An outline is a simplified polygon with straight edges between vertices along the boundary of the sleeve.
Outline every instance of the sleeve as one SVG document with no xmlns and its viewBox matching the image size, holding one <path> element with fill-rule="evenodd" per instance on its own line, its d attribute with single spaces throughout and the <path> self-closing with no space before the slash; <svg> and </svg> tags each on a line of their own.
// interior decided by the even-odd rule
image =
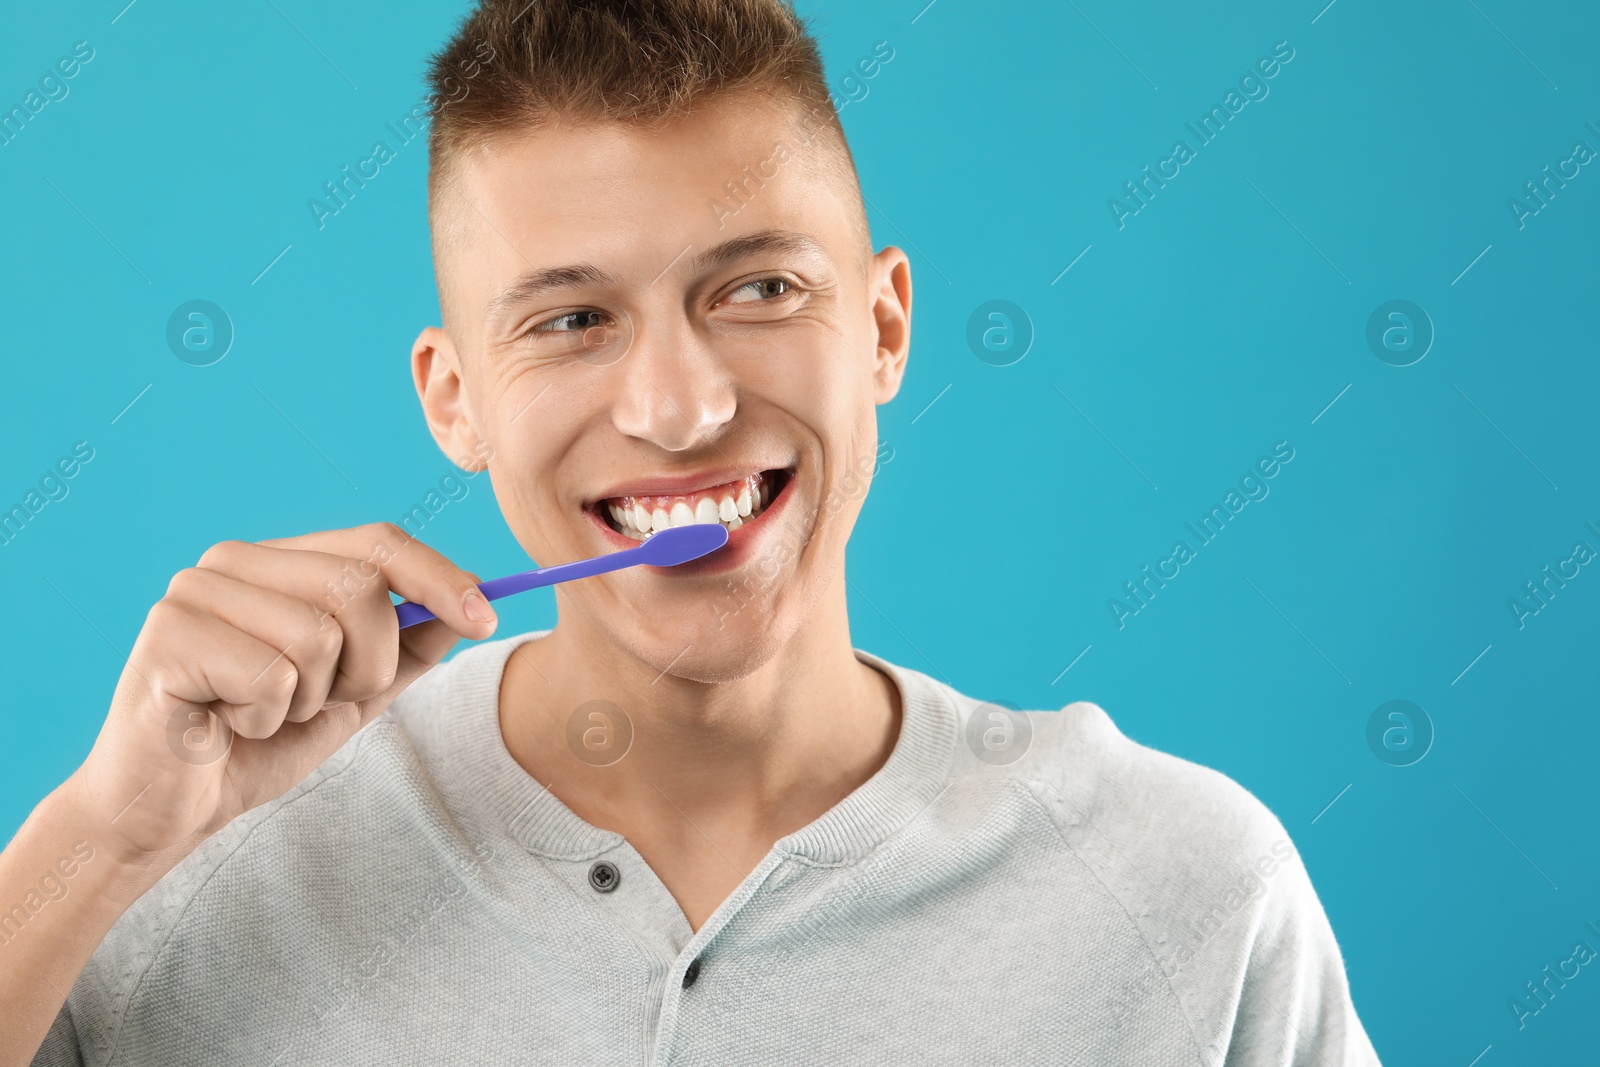
<svg viewBox="0 0 1600 1067">
<path fill-rule="evenodd" d="M 1261 905 L 1247 959 L 1223 1067 L 1378 1067 L 1379 1061 L 1352 1003 L 1342 956 L 1324 910 L 1297 851 L 1286 862 Z"/>
<path fill-rule="evenodd" d="M 83 1060 L 68 1002 L 63 1004 L 44 1040 L 31 1062 L 32 1067 L 83 1067 Z"/>
</svg>

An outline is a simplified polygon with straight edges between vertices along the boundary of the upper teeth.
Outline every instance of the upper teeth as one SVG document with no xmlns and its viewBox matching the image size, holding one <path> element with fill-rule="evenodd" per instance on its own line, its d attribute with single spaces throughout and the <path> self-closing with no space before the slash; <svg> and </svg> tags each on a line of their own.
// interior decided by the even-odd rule
<svg viewBox="0 0 1600 1067">
<path fill-rule="evenodd" d="M 603 502 L 607 512 L 625 535 L 642 541 L 648 533 L 672 527 L 720 522 L 732 531 L 761 512 L 770 499 L 771 491 L 763 475 L 757 473 L 728 484 L 690 494 L 666 496 L 623 496 Z"/>
</svg>

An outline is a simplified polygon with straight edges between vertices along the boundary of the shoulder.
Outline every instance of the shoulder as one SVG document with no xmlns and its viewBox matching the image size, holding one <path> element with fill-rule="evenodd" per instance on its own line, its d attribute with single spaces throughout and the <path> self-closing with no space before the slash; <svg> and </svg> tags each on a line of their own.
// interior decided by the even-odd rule
<svg viewBox="0 0 1600 1067">
<path fill-rule="evenodd" d="M 1137 864 L 1146 879 L 1212 879 L 1224 869 L 1274 865 L 1294 852 L 1286 830 L 1266 805 L 1241 784 L 1221 772 L 1133 740 L 1122 733 L 1104 709 L 1089 701 L 1075 701 L 1055 710 L 1022 710 L 978 699 L 914 670 L 885 663 L 902 685 L 951 709 L 953 778 L 1001 779 L 1032 794 L 1073 850 L 1110 854 L 1122 864 Z"/>
<path fill-rule="evenodd" d="M 1030 734 L 1027 750 L 1004 770 L 1037 799 L 1071 854 L 1089 870 L 1141 938 L 1149 958 L 1148 975 L 1124 983 L 1116 1000 L 1130 1017 L 1150 981 L 1170 984 L 1208 1061 L 1234 1054 L 1240 1062 L 1308 1063 L 1317 1050 L 1332 1054 L 1327 1063 L 1376 1063 L 1350 1001 L 1342 955 L 1301 857 L 1281 820 L 1243 785 L 1219 771 L 1132 741 L 1096 703 L 1076 702 L 1055 711 L 1013 711 L 968 700 L 962 723 L 970 731 L 973 716 L 1010 718 Z"/>
<path fill-rule="evenodd" d="M 1096 867 L 1100 880 L 1141 933 L 1153 962 L 1151 976 L 1163 975 L 1183 1007 L 1207 1061 L 1237 1063 L 1375 1065 L 1378 1060 L 1353 1006 L 1341 951 L 1305 865 L 1282 821 L 1258 798 L 1226 774 L 1128 740 L 1097 705 L 1080 701 L 1055 712 L 1027 713 L 1037 725 L 1038 758 L 1026 778 L 1079 856 Z"/>
<path fill-rule="evenodd" d="M 1128 850 L 1155 873 L 1203 879 L 1224 869 L 1271 869 L 1294 854 L 1289 835 L 1276 815 L 1248 789 L 1224 773 L 1127 738 L 1100 706 L 1080 700 L 1055 711 L 1024 712 L 1033 729 L 1030 751 L 1018 761 L 1016 773 L 1028 782 L 1066 832 L 1100 837 L 1104 846 Z"/>
<path fill-rule="evenodd" d="M 1231 777 L 1127 738 L 1099 706 L 1082 700 L 1058 710 L 1015 712 L 950 691 L 967 744 L 957 744 L 957 759 L 974 752 L 982 721 L 1009 726 L 1027 745 L 1008 763 L 975 771 L 1006 776 L 1037 799 L 1072 856 L 1089 871 L 1141 938 L 1148 955 L 1147 973 L 1127 980 L 1115 993 L 1119 1019 L 1133 1014 L 1152 982 L 1169 984 L 1182 1007 L 1206 1062 L 1310 1064 L 1312 1055 L 1332 1064 L 1377 1064 L 1351 1003 L 1341 951 L 1289 832 L 1265 804 Z"/>
</svg>

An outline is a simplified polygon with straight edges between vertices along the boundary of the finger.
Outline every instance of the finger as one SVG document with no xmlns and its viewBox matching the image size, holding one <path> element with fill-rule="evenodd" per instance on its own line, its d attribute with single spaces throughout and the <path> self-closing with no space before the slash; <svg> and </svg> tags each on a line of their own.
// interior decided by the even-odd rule
<svg viewBox="0 0 1600 1067">
<path fill-rule="evenodd" d="M 337 677 L 345 640 L 343 629 L 334 618 L 319 614 L 308 601 L 279 591 L 246 582 L 215 570 L 197 567 L 178 572 L 169 584 L 167 596 L 201 613 L 212 615 L 285 654 L 297 670 L 298 682 L 285 716 L 287 721 L 302 722 L 311 718 L 328 702 Z"/>
<path fill-rule="evenodd" d="M 335 628 L 341 631 L 335 674 L 325 699 L 335 701 L 363 700 L 387 689 L 395 678 L 398 655 L 398 621 L 389 596 L 389 586 L 381 570 L 362 561 L 307 548 L 289 549 L 239 542 L 224 542 L 207 551 L 200 561 L 199 569 L 212 570 L 251 585 L 272 589 L 308 602 L 320 629 Z M 318 639 L 332 644 L 335 636 L 324 631 Z"/>
<path fill-rule="evenodd" d="M 378 523 L 349 529 L 318 532 L 294 538 L 259 542 L 264 546 L 315 550 L 340 555 L 364 562 L 382 572 L 390 588 L 404 598 L 425 605 L 461 637 L 479 641 L 493 635 L 498 622 L 495 612 L 477 589 L 477 580 L 450 560 L 392 523 Z"/>
<path fill-rule="evenodd" d="M 281 724 L 299 680 L 293 662 L 276 649 L 229 624 L 173 600 L 162 599 L 152 608 L 141 636 L 148 635 L 148 645 L 137 654 L 143 662 L 140 672 L 160 694 L 188 703 L 209 706 L 223 714 L 235 732 L 249 739 L 269 738 Z"/>
</svg>

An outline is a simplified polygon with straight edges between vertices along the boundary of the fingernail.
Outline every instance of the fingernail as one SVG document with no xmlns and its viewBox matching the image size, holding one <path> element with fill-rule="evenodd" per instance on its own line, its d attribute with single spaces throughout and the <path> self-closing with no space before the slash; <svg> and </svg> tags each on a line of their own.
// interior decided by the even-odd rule
<svg viewBox="0 0 1600 1067">
<path fill-rule="evenodd" d="M 470 589 L 463 595 L 463 610 L 466 617 L 470 620 L 476 622 L 490 621 L 492 614 L 487 601 L 478 589 Z"/>
</svg>

